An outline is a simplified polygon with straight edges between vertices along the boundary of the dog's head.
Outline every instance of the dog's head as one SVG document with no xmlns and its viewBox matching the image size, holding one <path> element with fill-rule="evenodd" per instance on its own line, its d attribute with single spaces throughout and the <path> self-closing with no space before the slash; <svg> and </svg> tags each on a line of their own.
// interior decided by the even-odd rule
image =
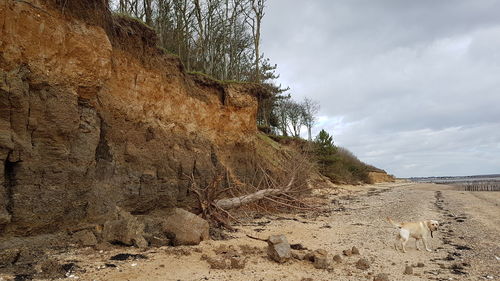
<svg viewBox="0 0 500 281">
<path fill-rule="evenodd" d="M 435 220 L 428 220 L 430 221 L 426 221 L 427 225 L 427 226 L 431 232 L 436 231 L 437 231 L 439 226 L 439 222 Z"/>
</svg>

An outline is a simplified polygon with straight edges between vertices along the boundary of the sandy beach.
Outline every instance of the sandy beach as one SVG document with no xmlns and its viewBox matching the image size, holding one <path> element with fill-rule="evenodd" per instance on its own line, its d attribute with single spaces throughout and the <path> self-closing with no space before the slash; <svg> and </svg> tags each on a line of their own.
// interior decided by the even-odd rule
<svg viewBox="0 0 500 281">
<path fill-rule="evenodd" d="M 324 204 L 330 204 L 329 212 L 267 215 L 257 219 L 248 219 L 235 225 L 237 232 L 229 233 L 233 239 L 204 241 L 197 246 L 151 248 L 145 251 L 132 248 L 119 247 L 108 249 L 77 249 L 56 255 L 59 261 L 72 263 L 76 265 L 73 273 L 65 280 L 227 280 L 372 280 L 380 273 L 387 273 L 390 280 L 500 280 L 500 192 L 466 192 L 446 185 L 405 183 L 401 182 L 362 186 L 348 186 L 337 189 L 321 189 L 312 196 Z M 316 269 L 310 261 L 293 259 L 281 264 L 268 259 L 266 251 L 268 243 L 248 238 L 247 234 L 265 239 L 270 235 L 285 234 L 290 244 L 300 243 L 306 250 L 292 252 L 304 253 L 319 249 L 327 250 L 329 257 L 340 255 L 342 261 L 332 261 L 329 269 Z M 429 242 L 433 252 L 416 251 L 413 240 L 408 243 L 408 253 L 397 252 L 393 247 L 396 230 L 384 220 L 388 215 L 396 221 L 409 221 L 435 219 L 441 223 L 441 228 Z M 245 268 L 215 269 L 208 262 L 229 254 L 239 257 Z M 141 254 L 146 258 L 134 258 L 121 261 L 109 260 L 118 253 Z M 360 270 L 355 264 L 362 258 L 368 260 L 369 268 Z M 354 246 L 359 249 L 359 254 L 347 256 L 342 252 Z M 412 268 L 412 274 L 403 274 L 408 265 Z"/>
</svg>

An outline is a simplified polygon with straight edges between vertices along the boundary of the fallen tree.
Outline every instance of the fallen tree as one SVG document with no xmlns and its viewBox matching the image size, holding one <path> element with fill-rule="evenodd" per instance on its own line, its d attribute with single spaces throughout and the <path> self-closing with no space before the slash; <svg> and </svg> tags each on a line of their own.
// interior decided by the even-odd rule
<svg viewBox="0 0 500 281">
<path fill-rule="evenodd" d="M 260 207 L 274 204 L 281 207 L 285 207 L 290 209 L 311 210 L 316 208 L 309 206 L 302 201 L 300 197 L 309 190 L 308 179 L 313 165 L 302 155 L 295 155 L 286 162 L 279 173 L 272 174 L 259 166 L 256 169 L 255 175 L 256 181 L 249 183 L 243 183 L 231 177 L 228 171 L 220 172 L 214 178 L 210 184 L 201 187 L 197 184 L 193 174 L 188 177 L 191 183 L 188 189 L 196 195 L 199 211 L 203 218 L 213 222 L 217 222 L 229 228 L 228 219 L 235 219 L 229 212 L 230 210 L 254 203 L 258 203 Z"/>
</svg>

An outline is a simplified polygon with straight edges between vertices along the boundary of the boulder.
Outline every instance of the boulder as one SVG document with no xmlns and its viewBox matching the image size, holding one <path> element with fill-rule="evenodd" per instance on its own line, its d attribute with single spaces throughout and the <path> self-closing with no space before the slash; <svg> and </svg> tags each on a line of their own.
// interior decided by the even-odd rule
<svg viewBox="0 0 500 281">
<path fill-rule="evenodd" d="M 287 240 L 285 235 L 272 235 L 267 239 L 268 245 L 268 250 L 267 248 L 268 255 L 271 259 L 279 263 L 283 263 L 290 259 L 292 255 L 291 254 L 291 249 L 290 245 Z"/>
<path fill-rule="evenodd" d="M 198 245 L 201 241 L 209 239 L 209 223 L 205 220 L 194 214 L 179 208 L 174 208 L 169 215 L 165 219 L 163 223 L 164 232 L 169 234 L 168 236 L 172 239 L 174 245 Z"/>
<path fill-rule="evenodd" d="M 331 266 L 329 256 L 327 251 L 322 249 L 318 249 L 320 250 L 315 250 L 312 254 L 313 262 L 313 266 L 318 269 L 327 269 Z"/>
<path fill-rule="evenodd" d="M 93 232 L 89 230 L 83 230 L 76 232 L 72 235 L 72 239 L 78 244 L 82 246 L 95 246 L 98 242 Z"/>
<path fill-rule="evenodd" d="M 136 217 L 135 217 L 129 213 L 122 210 L 118 210 L 117 217 L 116 219 L 108 221 L 104 223 L 104 227 L 102 233 L 103 240 L 107 242 L 114 243 L 120 243 L 126 245 L 132 246 L 136 246 L 141 248 L 149 246 L 144 237 L 144 225 L 138 221 Z"/>
</svg>

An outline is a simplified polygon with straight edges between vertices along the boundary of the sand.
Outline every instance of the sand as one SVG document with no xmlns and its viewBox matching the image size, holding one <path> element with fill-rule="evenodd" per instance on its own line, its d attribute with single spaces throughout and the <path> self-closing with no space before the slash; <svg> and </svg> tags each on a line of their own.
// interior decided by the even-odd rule
<svg viewBox="0 0 500 281">
<path fill-rule="evenodd" d="M 237 232 L 229 233 L 234 239 L 215 241 L 205 241 L 196 246 L 150 248 L 144 251 L 135 248 L 117 247 L 107 250 L 98 250 L 91 248 L 76 249 L 53 256 L 61 262 L 73 262 L 79 266 L 66 280 L 218 280 L 372 280 L 378 273 L 387 273 L 390 280 L 500 280 L 500 192 L 467 192 L 443 185 L 398 182 L 363 186 L 346 186 L 339 189 L 316 190 L 314 198 L 328 206 L 331 211 L 322 213 L 312 212 L 307 213 L 265 215 L 258 219 L 247 219 L 236 225 Z M 342 256 L 341 263 L 333 262 L 330 269 L 316 269 L 310 261 L 292 259 L 282 265 L 272 261 L 266 255 L 267 243 L 248 238 L 247 234 L 263 238 L 276 234 L 285 234 L 290 243 L 300 243 L 309 250 L 324 249 L 332 256 L 338 254 Z M 396 221 L 407 221 L 435 219 L 441 222 L 442 227 L 429 242 L 433 252 L 417 251 L 412 240 L 407 247 L 408 253 L 397 252 L 393 247 L 396 230 L 384 220 L 388 215 Z M 216 251 L 220 246 L 234 248 L 247 263 L 244 269 L 211 269 L 205 257 L 217 257 Z M 109 261 L 110 257 L 119 253 L 142 253 L 147 259 L 119 261 Z M 370 267 L 364 271 L 354 266 L 361 257 L 369 261 Z M 342 251 L 355 246 L 360 250 L 360 255 L 344 256 Z M 404 275 L 406 265 L 413 266 L 412 275 Z"/>
</svg>

